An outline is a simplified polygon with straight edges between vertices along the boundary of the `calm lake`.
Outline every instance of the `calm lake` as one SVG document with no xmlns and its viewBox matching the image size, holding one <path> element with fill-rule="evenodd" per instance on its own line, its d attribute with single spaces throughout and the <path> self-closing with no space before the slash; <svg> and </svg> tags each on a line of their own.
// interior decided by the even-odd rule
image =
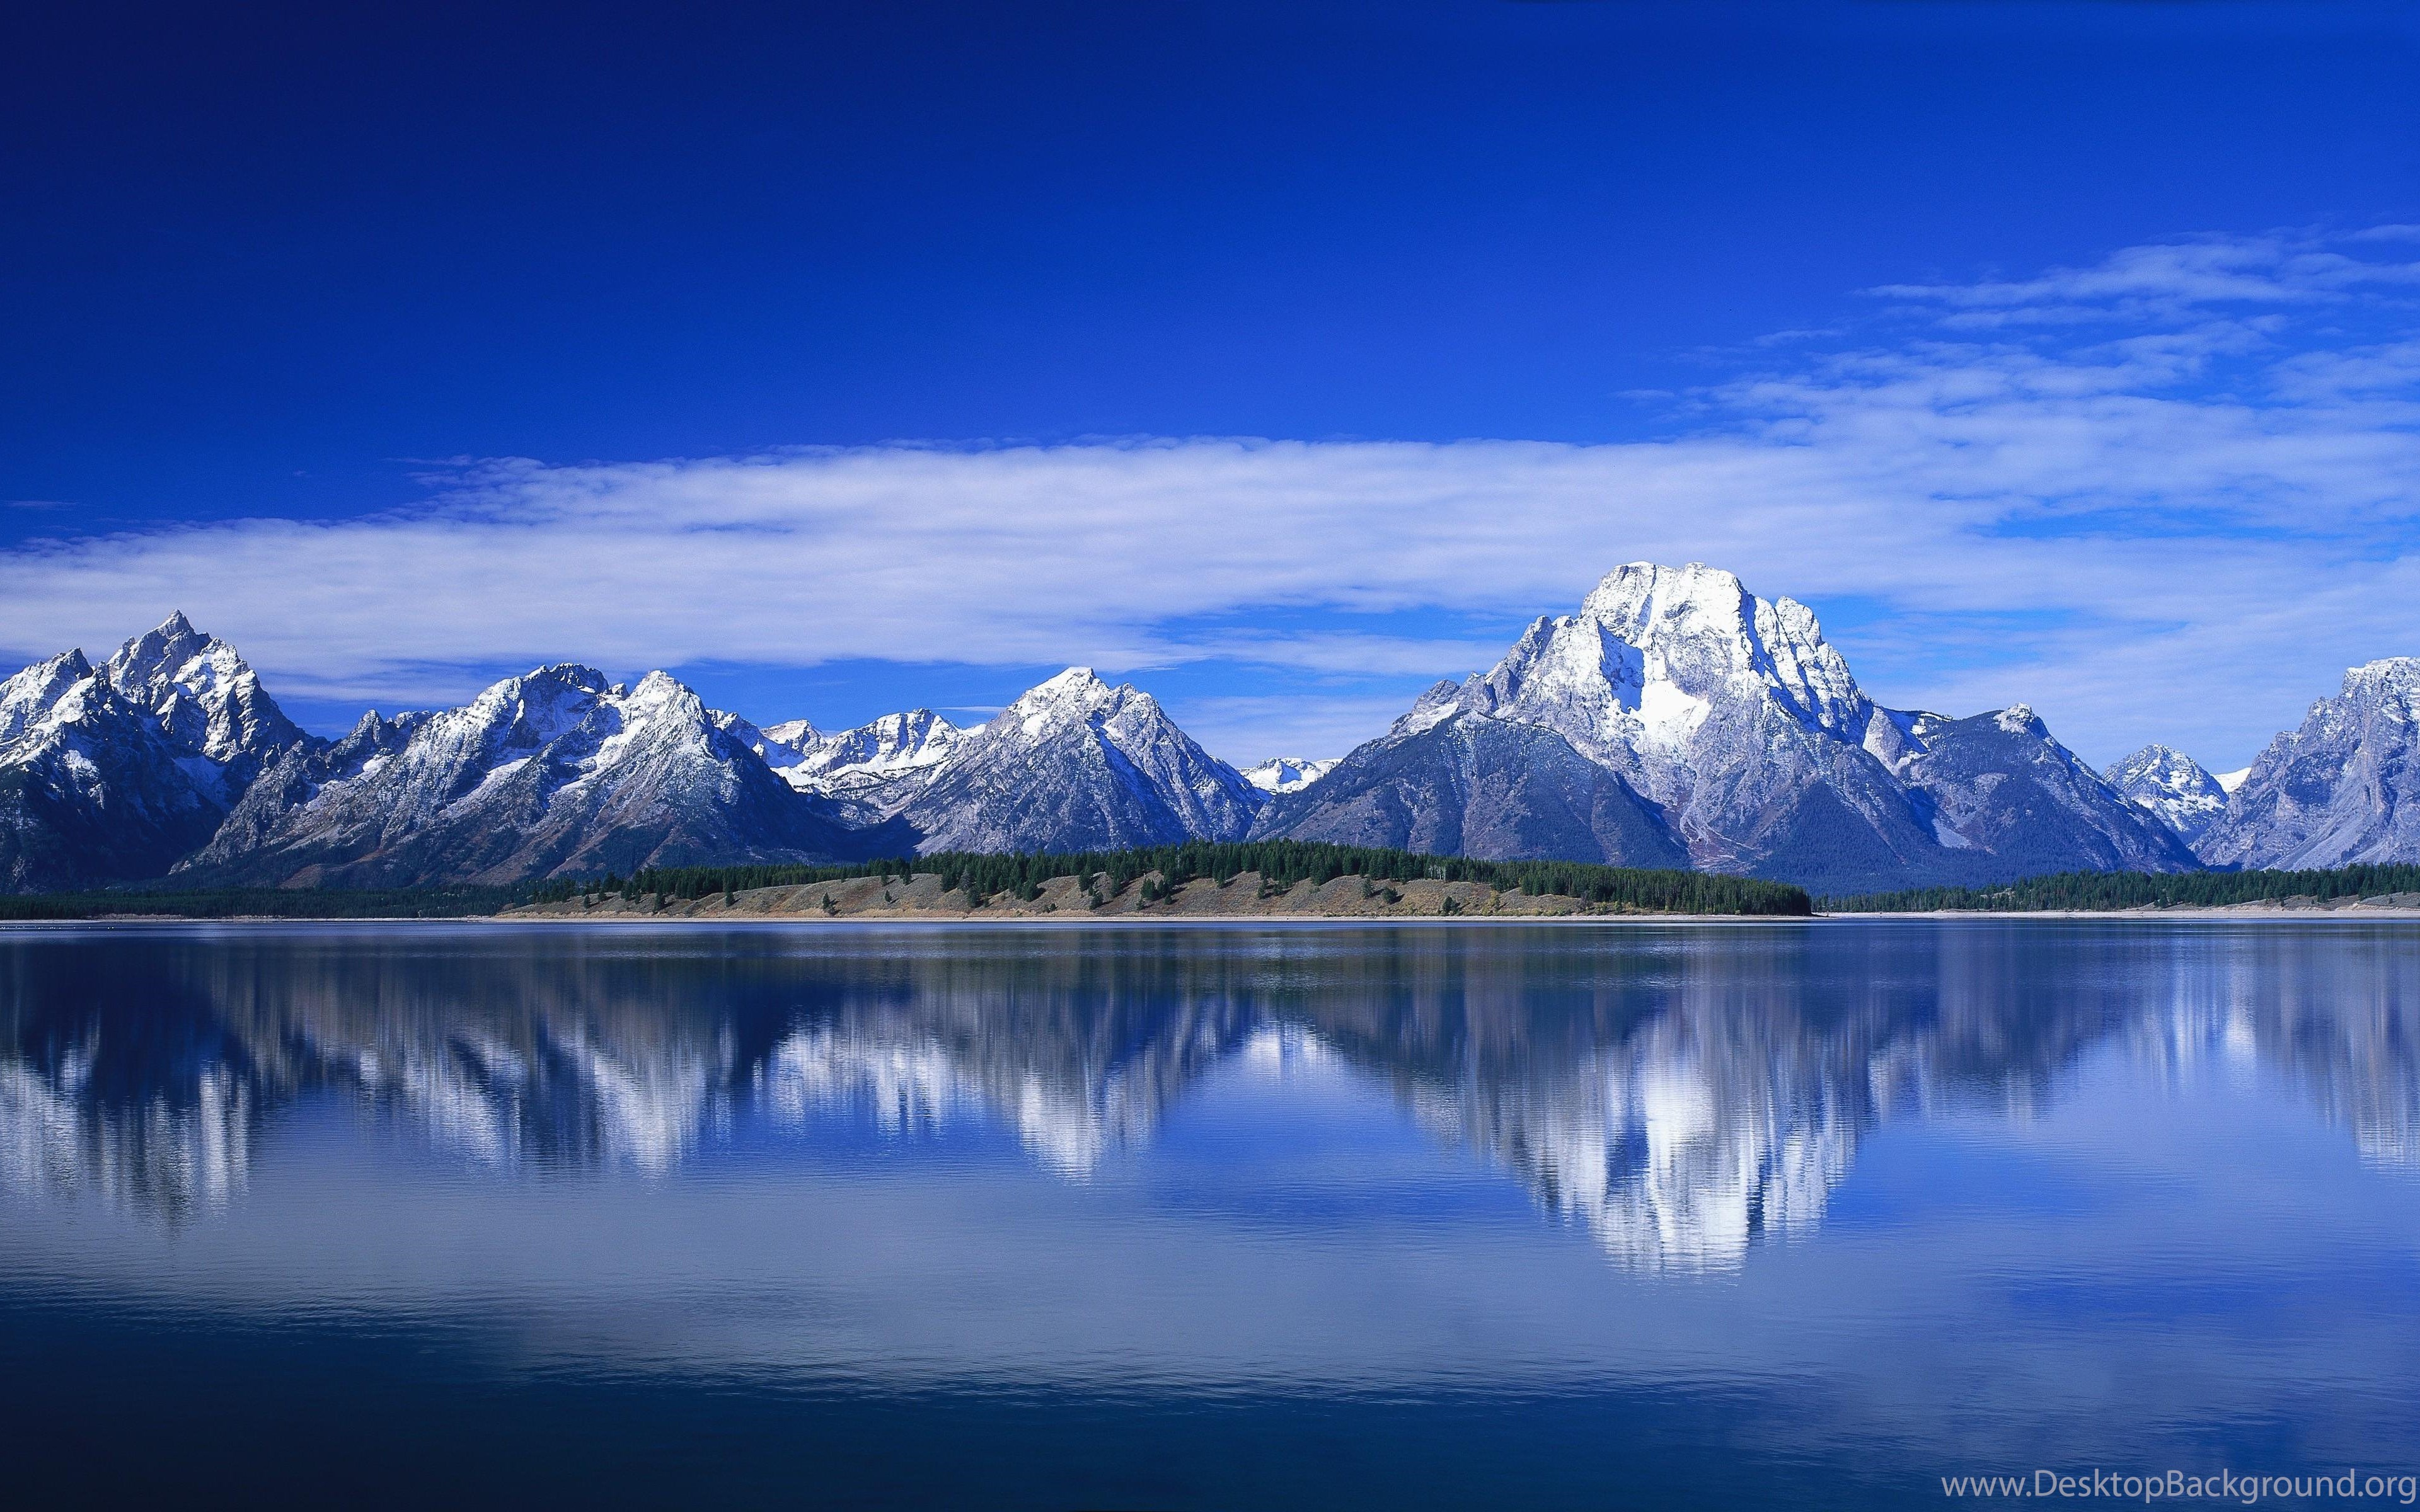
<svg viewBox="0 0 2420 1512">
<path fill-rule="evenodd" d="M 50 928 L 0 931 L 0 1414 L 16 1504 L 85 1501 L 1169 1507 L 1942 1505 L 1946 1474 L 2420 1473 L 2420 925 L 1979 920 L 1668 927 L 792 928 L 299 925 Z"/>
</svg>

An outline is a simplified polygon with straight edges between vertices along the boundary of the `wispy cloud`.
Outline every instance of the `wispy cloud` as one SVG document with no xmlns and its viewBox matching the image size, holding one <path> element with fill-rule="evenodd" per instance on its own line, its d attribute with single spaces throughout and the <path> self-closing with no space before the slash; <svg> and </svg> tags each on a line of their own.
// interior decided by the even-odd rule
<svg viewBox="0 0 2420 1512">
<path fill-rule="evenodd" d="M 1285 701 L 1245 688 L 1190 706 L 1246 752 L 1344 737 L 1323 705 L 1374 732 L 1396 699 L 1353 678 L 1425 680 L 1489 658 L 1466 625 L 1567 609 L 1610 566 L 1636 558 L 1729 564 L 1762 593 L 1857 608 L 1835 632 L 1880 696 L 1957 711 L 2024 698 L 2096 757 L 2156 735 L 2233 763 L 2357 660 L 2420 648 L 2420 269 L 2407 235 L 2206 238 L 2124 251 L 2093 267 L 2009 279 L 1893 285 L 1870 325 L 1690 395 L 1692 422 L 1661 440 L 1618 445 L 1134 440 L 1051 447 L 894 447 L 579 466 L 491 460 L 440 469 L 423 503 L 345 520 L 258 519 L 44 541 L 0 554 L 0 642 L 26 658 L 68 643 L 108 644 L 176 606 L 242 644 L 280 689 L 325 699 L 459 696 L 474 668 L 573 656 L 621 670 L 707 662 L 791 668 L 854 659 L 1149 668 L 1187 662 L 1285 668 Z M 1453 634 L 1404 633 L 1404 615 L 1452 617 Z"/>
</svg>

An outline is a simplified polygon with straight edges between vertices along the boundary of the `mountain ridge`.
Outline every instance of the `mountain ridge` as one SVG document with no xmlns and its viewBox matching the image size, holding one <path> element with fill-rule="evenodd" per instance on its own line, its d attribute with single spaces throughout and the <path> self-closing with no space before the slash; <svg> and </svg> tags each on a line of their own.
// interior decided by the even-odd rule
<svg viewBox="0 0 2420 1512">
<path fill-rule="evenodd" d="M 1069 667 L 970 728 L 916 708 L 830 733 L 805 718 L 757 727 L 659 671 L 627 686 L 570 662 L 504 679 L 458 708 L 365 717 L 334 741 L 308 734 L 287 717 L 237 650 L 174 613 L 96 665 L 78 649 L 58 653 L 0 682 L 0 888 L 23 893 L 162 879 L 241 886 L 488 884 L 690 862 L 837 861 L 946 851 L 1085 851 L 1183 841 L 1295 838 L 1500 859 L 1554 858 L 1772 877 L 1834 892 L 1972 885 L 2080 869 L 2145 872 L 2420 858 L 2420 658 L 2388 657 L 2353 669 L 2232 786 L 2174 748 L 2150 745 L 2095 773 L 2023 704 L 1960 718 L 1875 703 L 1803 603 L 1760 597 L 1720 568 L 1629 563 L 1604 577 L 1573 613 L 1534 619 L 1492 669 L 1432 685 L 1380 735 L 1336 759 L 1275 758 L 1242 771 L 1203 750 L 1147 691 Z"/>
</svg>

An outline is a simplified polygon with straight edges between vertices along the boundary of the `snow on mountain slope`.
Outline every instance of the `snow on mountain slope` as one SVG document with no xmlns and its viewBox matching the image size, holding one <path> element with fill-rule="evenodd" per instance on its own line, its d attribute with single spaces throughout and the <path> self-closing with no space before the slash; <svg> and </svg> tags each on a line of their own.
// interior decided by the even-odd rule
<svg viewBox="0 0 2420 1512">
<path fill-rule="evenodd" d="M 2265 749 L 2195 849 L 2211 865 L 2286 869 L 2329 868 L 2359 863 L 2420 861 L 2420 658 L 2399 657 L 2375 661 L 2347 671 L 2339 694 L 2315 702 L 2300 728 L 2282 733 Z"/>
<path fill-rule="evenodd" d="M 2154 816 L 2190 847 L 2226 808 L 2227 787 L 2190 757 L 2164 745 L 2152 743 L 2112 764 L 2102 775 L 2112 787 Z"/>
<path fill-rule="evenodd" d="M 1241 774 L 1253 787 L 1271 795 L 1296 792 L 1316 782 L 1338 764 L 1338 759 L 1271 758 L 1245 770 Z"/>
<path fill-rule="evenodd" d="M 116 693 L 104 677 L 87 670 L 47 703 L 0 752 L 0 887 L 11 891 L 68 890 L 162 875 L 178 857 L 207 839 L 226 811 L 225 781 L 215 765 L 171 742 L 147 712 Z M 25 679 L 45 682 L 84 664 L 80 653 L 63 666 L 57 657 L 10 680 L 8 696 L 23 695 Z"/>
<path fill-rule="evenodd" d="M 792 737 L 797 759 L 785 762 L 768 757 L 778 774 L 795 789 L 865 805 L 876 814 L 888 816 L 908 805 L 946 761 L 966 733 L 927 708 L 884 716 L 861 727 L 819 737 L 800 720 L 776 729 L 801 730 L 812 739 Z"/>
<path fill-rule="evenodd" d="M 921 851 L 1065 851 L 1169 843 L 1191 838 L 1232 840 L 1244 836 L 1264 796 L 1231 767 L 1208 754 L 1175 724 L 1151 697 L 1126 685 L 1110 687 L 1086 668 L 1071 668 L 1024 694 L 985 725 L 957 734 L 947 754 L 899 812 L 922 834 Z"/>
<path fill-rule="evenodd" d="M 834 819 L 826 806 L 790 790 L 744 742 L 708 713 L 692 691 L 659 671 L 627 687 L 582 666 L 557 665 L 495 684 L 464 707 L 389 722 L 371 715 L 344 740 L 324 750 L 296 752 L 267 773 L 218 838 L 184 870 L 217 880 L 291 885 L 404 886 L 445 882 L 499 883 L 540 876 L 627 872 L 642 866 L 749 860 L 823 860 L 854 854 L 859 836 Z"/>
<path fill-rule="evenodd" d="M 1699 564 L 1677 568 L 1633 563 L 1609 573 L 1573 615 L 1537 620 L 1490 672 L 1432 687 L 1386 735 L 1349 755 L 1312 790 L 1272 800 L 1254 834 L 1319 839 L 1366 825 L 1370 813 L 1425 813 L 1440 804 L 1461 805 L 1458 821 L 1423 820 L 1435 833 L 1460 833 L 1484 856 L 1590 855 L 1531 847 L 1557 843 L 1605 849 L 1567 824 L 1537 825 L 1534 790 L 1506 810 L 1507 786 L 1416 779 L 1417 795 L 1373 792 L 1405 772 L 1440 773 L 1452 762 L 1406 753 L 1407 744 L 1440 738 L 1479 748 L 1475 720 L 1549 731 L 1587 760 L 1616 775 L 1688 864 L 1841 888 L 2000 878 L 2109 854 L 2169 868 L 2191 862 L 2156 826 L 2041 731 L 2028 711 L 2011 711 L 1990 729 L 1881 708 L 1869 701 L 1803 604 L 1755 597 L 1733 575 Z M 2028 824 L 2052 823 L 2058 838 L 2038 845 L 2024 837 Z M 1576 786 L 1558 780 L 1562 812 L 1581 812 Z M 1996 800 L 1991 791 L 2014 776 L 2025 780 Z M 1625 823 L 1624 855 L 1640 849 Z M 1942 751 L 1923 729 L 1950 737 Z"/>
<path fill-rule="evenodd" d="M 306 738 L 262 688 L 257 676 L 232 645 L 196 630 L 181 612 L 173 613 L 161 626 L 124 644 L 105 665 L 112 687 L 156 717 L 171 738 L 227 768 L 239 787 L 248 782 L 267 759 Z"/>
<path fill-rule="evenodd" d="M 2166 825 L 2127 798 L 2055 739 L 2030 707 L 2022 704 L 1960 720 L 1920 715 L 1907 733 L 1911 748 L 1898 768 L 1901 777 L 1936 806 L 1936 831 L 1993 858 L 1993 872 L 2006 878 L 2073 870 L 2169 872 L 2195 869 L 2193 854 Z"/>
<path fill-rule="evenodd" d="M 761 733 L 771 741 L 795 752 L 802 752 L 823 738 L 816 727 L 806 719 L 795 719 L 768 727 Z"/>
<path fill-rule="evenodd" d="M 99 670 L 74 650 L 28 668 L 0 685 L 0 888 L 22 891 L 74 888 L 156 877 L 207 840 L 267 760 L 309 742 L 270 698 L 234 647 L 194 630 L 180 613 L 125 644 Z"/>
</svg>

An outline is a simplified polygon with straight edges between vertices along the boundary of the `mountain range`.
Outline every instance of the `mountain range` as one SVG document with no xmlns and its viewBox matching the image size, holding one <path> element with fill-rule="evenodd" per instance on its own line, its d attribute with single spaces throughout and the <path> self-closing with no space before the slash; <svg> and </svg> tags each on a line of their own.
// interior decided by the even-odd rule
<svg viewBox="0 0 2420 1512">
<path fill-rule="evenodd" d="M 1204 751 L 1149 694 L 1074 667 L 1028 691 L 985 723 L 963 728 L 922 708 L 828 734 L 802 718 L 761 727 L 720 710 L 661 671 L 628 686 L 569 664 L 500 681 L 459 708 L 365 717 L 334 741 L 309 735 L 287 718 L 237 651 L 175 614 L 97 666 L 69 650 L 0 683 L 0 889 L 35 892 L 165 879 L 176 885 L 407 886 L 625 872 L 648 865 L 864 859 L 945 850 L 1095 850 L 1200 839 L 1291 838 L 1499 858 L 1549 857 L 1752 873 L 1830 891 L 1997 881 L 2055 871 L 2326 866 L 2420 858 L 2420 820 L 2412 805 L 2420 658 L 2359 667 L 2243 773 L 2218 779 L 2180 751 L 2153 745 L 2095 773 L 2022 704 L 1964 717 L 1876 704 L 1804 604 L 1755 596 L 1730 572 L 1632 563 L 1606 576 L 1573 614 L 1537 619 L 1493 669 L 1430 687 L 1385 733 L 1333 761 L 1280 757 L 1242 772 Z"/>
</svg>

